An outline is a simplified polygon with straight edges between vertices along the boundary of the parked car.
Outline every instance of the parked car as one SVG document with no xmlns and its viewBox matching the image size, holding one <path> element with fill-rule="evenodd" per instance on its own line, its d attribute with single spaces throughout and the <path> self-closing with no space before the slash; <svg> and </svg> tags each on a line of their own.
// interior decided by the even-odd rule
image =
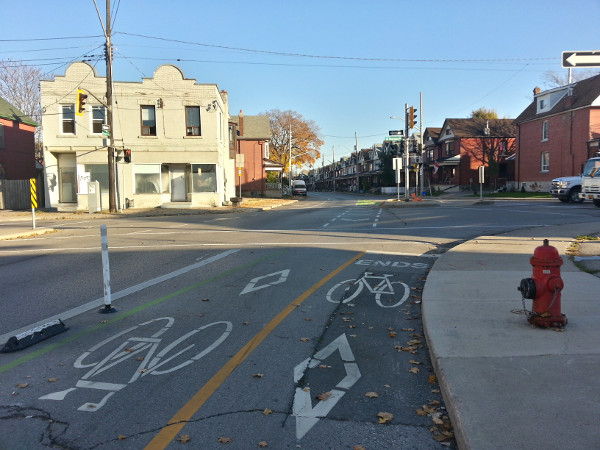
<svg viewBox="0 0 600 450">
<path fill-rule="evenodd" d="M 584 199 L 579 197 L 579 193 L 581 192 L 581 176 L 580 176 L 561 177 L 552 180 L 552 186 L 550 193 L 553 197 L 557 198 L 561 201 L 566 203 L 569 202 L 581 203 Z"/>
<path fill-rule="evenodd" d="M 305 182 L 302 180 L 293 180 L 292 183 L 292 195 L 298 195 L 307 196 L 307 191 Z"/>
</svg>

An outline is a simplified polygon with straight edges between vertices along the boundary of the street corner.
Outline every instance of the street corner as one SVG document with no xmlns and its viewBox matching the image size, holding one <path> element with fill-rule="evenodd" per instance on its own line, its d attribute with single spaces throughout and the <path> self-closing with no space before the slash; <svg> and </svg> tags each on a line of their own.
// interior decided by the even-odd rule
<svg viewBox="0 0 600 450">
<path fill-rule="evenodd" d="M 578 236 L 575 242 L 571 248 L 571 254 L 573 258 L 573 261 L 579 269 L 596 276 L 600 278 L 600 239 L 597 232 L 595 235 Z"/>
</svg>

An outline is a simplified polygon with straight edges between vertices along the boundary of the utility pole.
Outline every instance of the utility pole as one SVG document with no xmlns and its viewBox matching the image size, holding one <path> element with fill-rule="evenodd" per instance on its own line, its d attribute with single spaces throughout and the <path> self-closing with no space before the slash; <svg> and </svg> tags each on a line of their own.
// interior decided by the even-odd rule
<svg viewBox="0 0 600 450">
<path fill-rule="evenodd" d="M 356 192 L 358 195 L 359 191 L 359 175 L 358 166 L 359 152 L 358 141 L 357 132 L 355 132 L 355 139 L 356 159 L 356 166 L 355 164 L 356 172 Z"/>
<path fill-rule="evenodd" d="M 410 128 L 409 121 L 409 108 L 408 104 L 405 104 L 405 144 L 404 149 L 405 165 L 404 163 L 405 171 L 405 194 L 404 192 L 405 201 L 409 201 L 409 185 L 410 187 L 409 178 L 409 147 L 408 149 L 409 143 L 409 132 Z"/>
<path fill-rule="evenodd" d="M 421 184 L 420 195 L 425 191 L 424 182 L 424 159 L 423 136 L 423 105 L 422 92 L 420 92 L 420 104 L 421 118 L 419 122 L 419 142 L 420 164 L 419 172 Z"/>
<path fill-rule="evenodd" d="M 107 117 L 109 137 L 108 152 L 109 190 L 109 208 L 111 213 L 117 213 L 116 188 L 116 174 L 115 165 L 114 142 L 113 104 L 113 100 L 112 96 L 113 90 L 112 64 L 113 60 L 113 55 L 111 39 L 111 25 L 110 0 L 106 0 L 106 25 L 105 29 L 106 45 L 106 84 L 107 112 Z"/>
<path fill-rule="evenodd" d="M 335 194 L 336 180 L 336 167 L 335 152 L 335 148 L 336 147 L 332 146 L 332 154 L 333 162 L 332 160 L 333 170 L 333 191 Z"/>
</svg>

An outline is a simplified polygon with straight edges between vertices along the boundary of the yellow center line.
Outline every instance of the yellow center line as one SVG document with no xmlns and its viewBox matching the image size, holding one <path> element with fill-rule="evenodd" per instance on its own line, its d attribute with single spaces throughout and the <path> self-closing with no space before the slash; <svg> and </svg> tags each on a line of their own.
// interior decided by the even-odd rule
<svg viewBox="0 0 600 450">
<path fill-rule="evenodd" d="M 180 409 L 169 421 L 145 448 L 149 450 L 162 449 L 166 448 L 193 416 L 231 374 L 260 344 L 281 322 L 305 300 L 318 289 L 365 254 L 367 252 L 361 252 L 339 267 L 325 277 L 294 300 L 279 313 L 261 330 L 235 355 Z"/>
</svg>

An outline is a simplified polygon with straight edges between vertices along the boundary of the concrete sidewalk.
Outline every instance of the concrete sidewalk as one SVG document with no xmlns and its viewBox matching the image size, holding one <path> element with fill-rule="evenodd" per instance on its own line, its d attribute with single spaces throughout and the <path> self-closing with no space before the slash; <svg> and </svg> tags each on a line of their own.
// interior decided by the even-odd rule
<svg viewBox="0 0 600 450">
<path fill-rule="evenodd" d="M 431 356 L 453 425 L 459 449 L 600 449 L 600 278 L 580 270 L 565 255 L 577 235 L 597 234 L 600 230 L 600 223 L 590 223 L 520 230 L 498 236 L 483 236 L 455 247 L 439 258 L 428 275 L 423 294 L 423 321 Z M 528 261 L 545 237 L 557 248 L 564 261 L 560 272 L 565 285 L 562 295 L 562 312 L 567 316 L 568 324 L 563 330 L 532 328 L 524 316 L 510 311 L 523 309 L 521 294 L 517 289 L 521 279 L 531 277 L 533 269 Z M 531 300 L 525 300 L 526 308 L 531 310 Z"/>
</svg>

